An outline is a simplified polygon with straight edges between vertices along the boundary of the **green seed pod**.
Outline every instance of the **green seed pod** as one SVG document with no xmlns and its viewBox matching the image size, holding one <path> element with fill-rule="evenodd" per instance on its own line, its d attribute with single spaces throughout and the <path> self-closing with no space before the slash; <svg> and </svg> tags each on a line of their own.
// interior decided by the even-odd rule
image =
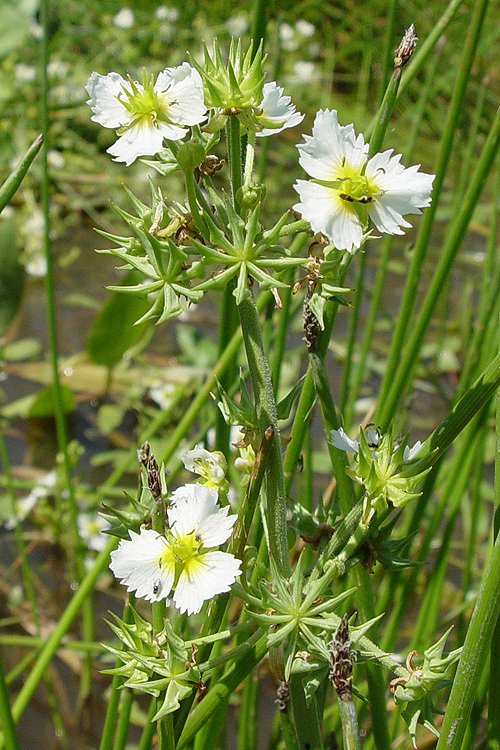
<svg viewBox="0 0 500 750">
<path fill-rule="evenodd" d="M 260 183 L 250 183 L 247 185 L 241 186 L 236 193 L 236 200 L 241 207 L 245 209 L 251 209 L 264 200 L 266 192 L 266 189 L 264 185 Z"/>
<path fill-rule="evenodd" d="M 192 171 L 201 164 L 205 157 L 205 149 L 201 144 L 195 141 L 189 141 L 182 144 L 179 149 L 177 155 L 177 160 L 182 169 L 188 171 Z"/>
</svg>

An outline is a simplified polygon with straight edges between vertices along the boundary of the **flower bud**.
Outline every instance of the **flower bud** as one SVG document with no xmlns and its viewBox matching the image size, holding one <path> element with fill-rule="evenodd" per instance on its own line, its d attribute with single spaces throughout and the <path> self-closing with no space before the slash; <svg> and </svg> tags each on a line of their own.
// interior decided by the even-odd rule
<svg viewBox="0 0 500 750">
<path fill-rule="evenodd" d="M 245 209 L 253 209 L 256 205 L 264 200 L 266 192 L 266 189 L 264 185 L 260 183 L 254 183 L 252 182 L 239 188 L 236 193 L 236 200 L 241 207 Z"/>
<path fill-rule="evenodd" d="M 182 144 L 178 150 L 177 156 L 177 160 L 182 169 L 188 171 L 192 171 L 201 164 L 205 157 L 205 149 L 201 144 L 195 141 L 189 141 Z"/>
<path fill-rule="evenodd" d="M 254 56 L 252 52 L 252 43 L 245 54 L 243 54 L 240 40 L 236 45 L 232 39 L 226 66 L 223 61 L 221 52 L 216 39 L 214 39 L 212 56 L 204 47 L 204 66 L 199 65 L 194 59 L 192 63 L 202 77 L 205 96 L 205 104 L 208 109 L 218 108 L 222 110 L 243 109 L 249 107 L 257 107 L 262 102 L 264 77 L 262 70 L 263 57 L 261 45 Z"/>
</svg>

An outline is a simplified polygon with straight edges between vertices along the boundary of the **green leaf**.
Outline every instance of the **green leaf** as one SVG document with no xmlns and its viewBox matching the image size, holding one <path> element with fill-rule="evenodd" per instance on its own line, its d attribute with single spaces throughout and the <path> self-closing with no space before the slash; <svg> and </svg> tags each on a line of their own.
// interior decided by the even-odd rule
<svg viewBox="0 0 500 750">
<path fill-rule="evenodd" d="M 14 170 L 5 181 L 0 188 L 0 210 L 1 212 L 16 192 L 28 170 L 31 164 L 41 147 L 43 142 L 43 136 L 39 135 L 31 145 L 27 152 L 16 166 Z M 4 9 L 2 9 L 2 14 L 0 14 L 0 36 L 1 34 L 1 28 Z M 1 35 L 0 37 L 0 46 L 1 44 Z"/>
<path fill-rule="evenodd" d="M 38 340 L 31 338 L 24 338 L 6 345 L 3 350 L 2 354 L 4 359 L 9 362 L 18 362 L 24 360 L 31 359 L 41 354 L 41 345 Z"/>
<path fill-rule="evenodd" d="M 150 306 L 150 301 L 141 297 L 123 294 L 119 292 L 113 292 L 108 299 L 94 321 L 86 341 L 86 350 L 92 360 L 97 364 L 112 368 L 120 361 L 124 353 L 138 342 L 144 335 L 146 330 L 152 327 L 150 323 L 145 322 L 135 326 L 135 322 L 146 313 Z M 143 275 L 131 270 L 123 281 L 123 286 L 137 284 L 143 279 Z"/>
<path fill-rule="evenodd" d="M 123 409 L 117 405 L 111 404 L 103 404 L 99 409 L 97 417 L 97 422 L 99 430 L 105 435 L 107 435 L 117 428 L 123 420 Z"/>
<path fill-rule="evenodd" d="M 16 314 L 20 306 L 24 284 L 24 267 L 18 262 L 14 230 L 14 219 L 10 219 L 0 224 L 0 334 L 3 333 Z"/>
<path fill-rule="evenodd" d="M 300 393 L 302 388 L 302 385 L 305 375 L 294 385 L 290 391 L 277 405 L 277 416 L 279 420 L 283 420 L 288 419 L 294 402 Z"/>
<path fill-rule="evenodd" d="M 26 417 L 45 417 L 54 415 L 55 411 L 55 390 L 53 384 L 39 391 L 35 396 L 30 406 L 27 411 Z M 65 386 L 61 386 L 62 396 L 62 404 L 64 413 L 70 413 L 74 407 L 74 397 L 72 391 Z"/>
</svg>

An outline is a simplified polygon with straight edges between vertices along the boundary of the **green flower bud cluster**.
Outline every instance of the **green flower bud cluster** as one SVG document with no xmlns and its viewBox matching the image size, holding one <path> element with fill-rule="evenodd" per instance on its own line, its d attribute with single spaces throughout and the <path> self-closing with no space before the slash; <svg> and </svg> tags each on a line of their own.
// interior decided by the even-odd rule
<svg viewBox="0 0 500 750">
<path fill-rule="evenodd" d="M 245 54 L 242 52 L 240 39 L 237 43 L 231 39 L 227 65 L 224 64 L 220 48 L 216 39 L 214 39 L 212 57 L 204 44 L 204 66 L 199 65 L 193 58 L 191 62 L 202 77 L 204 89 L 204 101 L 208 109 L 221 109 L 223 115 L 234 115 L 248 108 L 258 107 L 263 97 L 263 87 L 265 76 L 262 71 L 262 66 L 264 61 L 261 44 L 254 56 L 252 42 Z"/>
<path fill-rule="evenodd" d="M 108 674 L 118 674 L 125 678 L 124 686 L 157 697 L 164 695 L 164 700 L 152 720 L 155 721 L 178 709 L 181 700 L 190 694 L 197 685 L 201 685 L 201 677 L 198 668 L 194 665 L 188 648 L 180 637 L 175 634 L 167 620 L 164 631 L 153 639 L 152 632 L 152 625 L 139 616 L 131 606 L 133 622 L 128 624 L 113 614 L 115 622 L 108 624 L 124 646 L 125 650 L 106 647 L 121 662 L 121 666 L 103 671 Z"/>
<path fill-rule="evenodd" d="M 376 511 L 383 511 L 391 507 L 404 507 L 410 500 L 419 497 L 420 493 L 416 491 L 418 486 L 430 469 L 430 467 L 421 470 L 420 461 L 413 465 L 405 461 L 404 455 L 407 442 L 407 437 L 400 442 L 396 441 L 390 433 L 377 437 L 377 441 L 368 443 L 366 430 L 361 430 L 359 441 L 359 450 L 356 467 L 346 469 L 350 477 L 364 487 L 365 491 L 362 524 L 367 525 Z M 373 429 L 368 432 L 373 434 Z"/>
<path fill-rule="evenodd" d="M 416 730 L 417 724 L 421 724 L 437 736 L 439 735 L 433 720 L 432 713 L 436 712 L 430 696 L 431 691 L 442 689 L 449 683 L 450 670 L 460 657 L 462 649 L 456 649 L 443 656 L 445 643 L 452 628 L 449 628 L 435 644 L 424 651 L 422 664 L 418 666 L 413 666 L 413 660 L 417 652 L 412 652 L 408 655 L 406 663 L 409 676 L 405 678 L 399 678 L 392 681 L 391 688 L 396 703 L 404 703 L 408 704 L 402 712 L 403 716 L 408 725 L 414 746 L 416 748 Z"/>
</svg>

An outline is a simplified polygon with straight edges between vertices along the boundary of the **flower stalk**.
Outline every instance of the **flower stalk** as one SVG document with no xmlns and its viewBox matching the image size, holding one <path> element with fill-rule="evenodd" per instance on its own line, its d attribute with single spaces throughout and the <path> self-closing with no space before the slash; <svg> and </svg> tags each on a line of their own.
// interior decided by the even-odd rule
<svg viewBox="0 0 500 750">
<path fill-rule="evenodd" d="M 286 503 L 280 442 L 280 434 L 277 417 L 276 405 L 268 361 L 264 349 L 259 319 L 252 291 L 249 288 L 239 306 L 240 321 L 254 395 L 257 416 L 260 429 L 264 432 L 270 425 L 274 429 L 274 434 L 268 466 L 266 472 L 266 497 L 267 505 L 266 516 L 268 527 L 270 552 L 281 574 L 287 577 L 291 572 L 288 550 L 286 520 Z"/>
</svg>

